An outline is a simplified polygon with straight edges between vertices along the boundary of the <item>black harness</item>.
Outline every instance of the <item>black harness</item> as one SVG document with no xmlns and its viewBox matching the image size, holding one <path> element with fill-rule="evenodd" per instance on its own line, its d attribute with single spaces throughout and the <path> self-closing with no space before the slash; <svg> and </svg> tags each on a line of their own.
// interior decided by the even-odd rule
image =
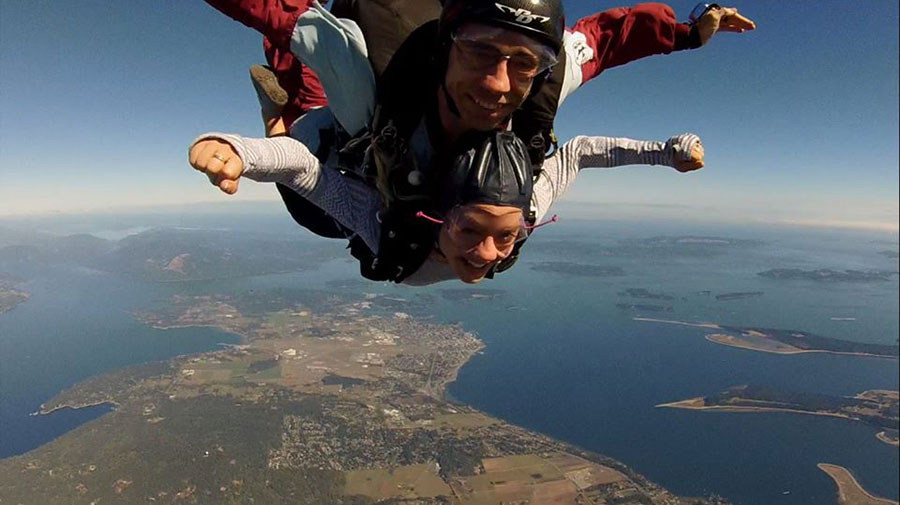
<svg viewBox="0 0 900 505">
<path fill-rule="evenodd" d="M 428 258 L 437 241 L 438 225 L 416 216 L 419 211 L 438 216 L 435 199 L 437 179 L 448 156 L 436 152 L 427 170 L 422 170 L 411 148 L 411 138 L 424 125 L 426 131 L 440 131 L 437 116 L 437 91 L 442 85 L 444 69 L 435 56 L 442 50 L 437 45 L 438 21 L 434 20 L 424 24 L 412 32 L 396 51 L 378 82 L 377 106 L 371 129 L 346 143 L 339 153 L 339 162 L 346 176 L 358 177 L 375 186 L 382 196 L 385 206 L 379 214 L 382 228 L 378 255 L 374 254 L 362 240 L 325 213 L 287 188 L 279 186 L 284 202 L 295 221 L 317 234 L 332 238 L 349 238 L 351 254 L 360 262 L 361 275 L 370 280 L 400 282 L 419 268 Z M 535 79 L 533 92 L 512 116 L 512 131 L 525 142 L 532 165 L 532 176 L 537 178 L 549 147 L 556 147 L 553 125 L 564 78 L 565 54 L 562 50 L 557 68 L 561 70 Z M 525 241 L 519 240 L 511 253 L 488 274 L 488 278 L 513 266 Z M 323 142 L 318 158 L 324 160 L 326 151 L 334 147 L 334 142 Z M 334 132 L 324 133 L 323 140 L 334 139 Z M 534 225 L 534 215 L 527 215 L 526 222 Z"/>
<path fill-rule="evenodd" d="M 424 219 L 416 218 L 414 212 L 401 206 L 379 213 L 382 222 L 378 256 L 374 254 L 360 238 L 355 238 L 350 241 L 350 248 L 352 256 L 359 260 L 361 275 L 369 280 L 400 282 L 419 269 L 428 258 L 434 248 L 439 226 Z"/>
</svg>

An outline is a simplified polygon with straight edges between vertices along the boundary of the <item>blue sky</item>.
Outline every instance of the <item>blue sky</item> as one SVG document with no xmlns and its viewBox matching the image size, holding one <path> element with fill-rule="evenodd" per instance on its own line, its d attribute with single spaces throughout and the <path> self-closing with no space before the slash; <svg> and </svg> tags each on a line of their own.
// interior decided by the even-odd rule
<svg viewBox="0 0 900 505">
<path fill-rule="evenodd" d="M 585 173 L 567 197 L 585 216 L 645 216 L 898 229 L 898 5 L 892 0 L 779 2 L 759 0 L 736 6 L 758 23 L 758 31 L 741 35 L 721 34 L 703 49 L 650 58 L 608 70 L 566 102 L 556 122 L 561 138 L 584 134 L 660 139 L 688 130 L 701 135 L 707 150 L 707 169 L 685 176 L 657 166 Z M 0 2 L 0 215 L 32 213 L 114 212 L 124 207 L 227 200 L 186 164 L 187 146 L 196 135 L 212 130 L 261 135 L 261 123 L 246 68 L 263 59 L 260 37 L 199 1 L 154 0 L 53 2 L 36 0 Z M 620 4 L 583 0 L 566 1 L 569 20 Z M 235 201 L 276 199 L 273 187 L 245 183 Z M 685 19 L 694 2 L 674 1 L 669 4 Z"/>
</svg>

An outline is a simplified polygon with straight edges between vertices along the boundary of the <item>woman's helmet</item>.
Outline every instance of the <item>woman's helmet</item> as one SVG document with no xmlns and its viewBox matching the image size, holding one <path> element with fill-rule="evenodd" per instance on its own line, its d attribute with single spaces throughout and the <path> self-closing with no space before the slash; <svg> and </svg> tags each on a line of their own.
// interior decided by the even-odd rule
<svg viewBox="0 0 900 505">
<path fill-rule="evenodd" d="M 492 25 L 517 31 L 526 35 L 548 46 L 555 54 L 559 53 L 562 47 L 565 24 L 565 17 L 561 0 L 445 0 L 439 22 L 439 39 L 444 42 L 449 41 L 452 34 L 463 24 L 471 22 Z"/>
<path fill-rule="evenodd" d="M 455 158 L 440 184 L 439 211 L 444 214 L 457 205 L 481 203 L 503 206 L 518 207 L 525 215 L 529 212 L 533 189 L 532 169 L 528 152 L 524 143 L 513 132 L 501 131 L 471 133 L 463 137 L 458 144 L 461 153 Z"/>
</svg>

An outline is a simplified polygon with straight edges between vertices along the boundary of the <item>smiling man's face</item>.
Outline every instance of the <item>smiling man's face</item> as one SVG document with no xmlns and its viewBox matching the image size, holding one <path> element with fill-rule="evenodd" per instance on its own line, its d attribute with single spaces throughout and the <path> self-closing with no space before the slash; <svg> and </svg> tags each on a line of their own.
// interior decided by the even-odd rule
<svg viewBox="0 0 900 505">
<path fill-rule="evenodd" d="M 445 89 L 459 110 L 459 123 L 462 130 L 488 131 L 496 128 L 518 108 L 529 93 L 533 80 L 543 63 L 541 46 L 525 35 L 512 31 L 479 24 L 466 24 L 458 32 L 451 46 L 445 80 Z"/>
</svg>

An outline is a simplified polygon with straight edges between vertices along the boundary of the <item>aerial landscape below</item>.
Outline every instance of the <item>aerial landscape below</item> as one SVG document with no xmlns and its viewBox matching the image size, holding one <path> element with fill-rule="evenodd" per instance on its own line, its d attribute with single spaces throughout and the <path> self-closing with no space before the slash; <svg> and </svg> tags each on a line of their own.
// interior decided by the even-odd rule
<svg viewBox="0 0 900 505">
<path fill-rule="evenodd" d="M 0 274 L 0 314 L 7 312 L 13 309 L 18 305 L 28 300 L 30 294 L 15 287 L 18 283 L 14 278 Z"/>
<path fill-rule="evenodd" d="M 817 466 L 830 477 L 833 479 L 838 488 L 839 505 L 897 505 L 897 501 L 876 497 L 867 492 L 858 482 L 849 470 L 841 466 L 825 463 L 821 463 Z"/>
<path fill-rule="evenodd" d="M 860 393 L 853 397 L 841 397 L 819 394 L 795 392 L 762 386 L 745 385 L 734 387 L 717 394 L 657 405 L 665 407 L 699 410 L 713 410 L 731 412 L 764 412 L 775 411 L 836 417 L 863 422 L 886 430 L 878 434 L 878 438 L 886 443 L 895 444 L 896 435 L 899 429 L 900 405 L 897 391 L 871 390 Z"/>
<path fill-rule="evenodd" d="M 177 296 L 161 307 L 137 313 L 139 320 L 160 329 L 208 325 L 242 336 L 242 343 L 221 350 L 127 367 L 87 379 L 47 401 L 36 415 L 103 404 L 114 405 L 114 410 L 31 452 L 0 461 L 0 495 L 12 503 L 68 504 L 78 500 L 87 503 L 181 502 L 332 503 L 502 504 L 506 503 L 589 504 L 632 503 L 715 505 L 729 503 L 720 497 L 686 498 L 676 496 L 617 461 L 524 429 L 443 398 L 446 385 L 455 379 L 458 369 L 484 347 L 482 341 L 459 326 L 428 324 L 401 312 L 379 311 L 379 296 L 351 302 L 333 299 L 315 310 L 255 291 L 243 297 L 207 296 Z"/>
<path fill-rule="evenodd" d="M 448 504 L 548 503 L 667 504 L 773 503 L 775 496 L 787 503 L 837 503 L 838 495 L 816 464 L 840 465 L 853 479 L 836 472 L 835 486 L 859 486 L 859 495 L 897 497 L 885 475 L 896 463 L 896 346 L 890 338 L 892 319 L 881 317 L 895 295 L 890 282 L 848 283 L 834 287 L 867 297 L 864 308 L 847 305 L 805 281 L 773 281 L 756 276 L 760 265 L 784 265 L 764 242 L 699 235 L 658 236 L 647 239 L 610 238 L 598 244 L 583 239 L 563 255 L 550 250 L 523 261 L 517 275 L 474 287 L 447 284 L 430 290 L 377 285 L 358 279 L 342 248 L 255 226 L 248 232 L 224 234 L 211 227 L 144 228 L 124 234 L 35 235 L 28 243 L 0 247 L 1 286 L 13 301 L 1 318 L 4 421 L 14 435 L 0 461 L 0 498 L 11 503 L 241 503 Z M 754 465 L 779 452 L 781 481 L 770 481 L 744 464 L 736 477 L 711 475 L 711 469 L 736 462 L 730 449 L 736 441 L 756 443 Z M 695 273 L 710 267 L 725 268 L 740 254 L 755 258 L 736 280 L 707 279 Z M 772 308 L 805 292 L 814 317 L 771 318 Z M 797 460 L 787 453 L 803 446 L 807 431 L 811 438 L 845 440 Z M 795 383 L 793 371 L 769 378 L 801 361 L 811 380 Z M 770 433 L 790 434 L 792 442 L 767 445 L 758 438 Z M 772 413 L 750 416 L 700 414 L 689 409 Z M 640 372 L 660 362 L 675 363 L 688 359 L 698 366 L 656 367 L 654 375 Z M 677 275 L 663 259 L 674 258 L 686 271 Z M 665 401 L 683 409 L 652 409 Z"/>
<path fill-rule="evenodd" d="M 772 279 L 793 280 L 808 280 L 822 282 L 856 282 L 889 281 L 896 277 L 897 271 L 877 270 L 862 271 L 856 270 L 850 270 L 840 271 L 829 269 L 806 270 L 798 269 L 772 269 L 758 273 L 759 276 Z"/>
<path fill-rule="evenodd" d="M 639 317 L 635 317 L 635 321 L 670 324 L 716 330 L 721 332 L 707 334 L 706 339 L 714 343 L 756 351 L 780 354 L 825 353 L 897 359 L 900 354 L 900 345 L 874 344 L 825 337 L 802 331 L 764 328 L 732 326 L 713 323 L 697 323 Z"/>
</svg>

